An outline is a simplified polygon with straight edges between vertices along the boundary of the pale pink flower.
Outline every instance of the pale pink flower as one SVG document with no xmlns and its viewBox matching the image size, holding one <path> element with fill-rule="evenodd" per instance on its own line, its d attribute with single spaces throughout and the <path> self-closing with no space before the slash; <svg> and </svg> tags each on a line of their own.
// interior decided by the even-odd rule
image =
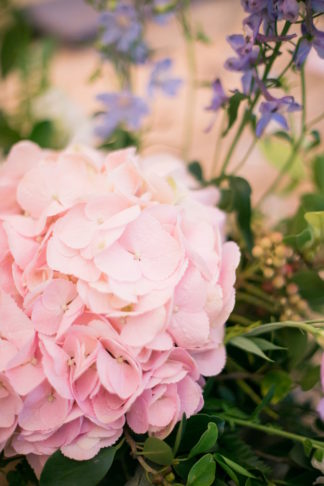
<svg viewBox="0 0 324 486">
<path fill-rule="evenodd" d="M 10 437 L 14 431 L 16 427 L 18 415 L 21 410 L 23 402 L 13 389 L 4 374 L 0 373 L 0 407 L 1 411 L 0 416 L 0 451 L 2 451 L 7 441 Z"/>
<path fill-rule="evenodd" d="M 225 364 L 224 325 L 234 305 L 235 270 L 239 262 L 239 250 L 233 242 L 225 242 L 224 229 L 225 215 L 215 207 L 218 197 L 217 189 L 200 189 L 178 164 L 167 167 L 143 164 L 133 149 L 117 151 L 107 155 L 86 147 L 71 147 L 61 152 L 46 151 L 29 142 L 22 142 L 13 148 L 0 170 L 0 406 L 0 446 L 8 457 L 24 453 L 39 477 L 47 458 L 58 449 L 71 459 L 84 460 L 94 457 L 100 449 L 116 442 L 122 434 L 125 419 L 136 433 L 148 433 L 164 438 L 184 414 L 188 417 L 202 409 L 203 377 L 220 373 Z"/>
</svg>

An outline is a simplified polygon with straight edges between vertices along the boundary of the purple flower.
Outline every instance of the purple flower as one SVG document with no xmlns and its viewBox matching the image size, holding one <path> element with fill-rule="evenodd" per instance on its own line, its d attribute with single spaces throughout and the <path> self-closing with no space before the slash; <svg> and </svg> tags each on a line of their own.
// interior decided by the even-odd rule
<svg viewBox="0 0 324 486">
<path fill-rule="evenodd" d="M 157 23 L 161 25 L 165 25 L 170 19 L 172 17 L 172 13 L 169 9 L 168 7 L 170 7 L 175 3 L 168 0 L 154 0 L 152 8 L 153 12 L 153 20 Z"/>
<path fill-rule="evenodd" d="M 149 54 L 149 49 L 147 45 L 144 41 L 140 41 L 134 45 L 130 52 L 131 58 L 136 64 L 143 64 L 147 61 Z"/>
<path fill-rule="evenodd" d="M 121 3 L 112 11 L 105 11 L 100 17 L 100 22 L 104 30 L 102 37 L 102 42 L 107 46 L 115 46 L 116 49 L 123 52 L 127 52 L 134 42 L 138 40 L 142 31 L 141 23 L 140 25 L 135 8 L 128 4 Z"/>
<path fill-rule="evenodd" d="M 220 108 L 226 104 L 229 98 L 228 97 L 225 93 L 220 80 L 221 79 L 217 79 L 213 82 L 212 87 L 212 99 L 210 104 L 206 109 L 206 110 L 213 111 L 218 111 L 219 109 Z"/>
<path fill-rule="evenodd" d="M 148 92 L 149 96 L 153 96 L 154 92 L 159 89 L 167 96 L 175 96 L 177 93 L 183 81 L 179 78 L 172 77 L 171 73 L 172 69 L 172 63 L 171 59 L 167 58 L 160 61 L 156 62 L 152 70 L 148 86 Z"/>
<path fill-rule="evenodd" d="M 314 12 L 319 13 L 324 13 L 324 0 L 312 0 L 310 1 L 311 5 L 311 9 L 312 8 Z"/>
<path fill-rule="evenodd" d="M 293 112 L 301 109 L 301 106 L 296 102 L 292 96 L 285 96 L 281 98 L 277 99 L 268 94 L 268 100 L 261 103 L 260 108 L 261 117 L 258 122 L 256 128 L 256 133 L 257 137 L 260 137 L 269 123 L 273 121 L 281 125 L 283 129 L 288 130 L 289 128 L 288 124 L 283 114 L 287 112 Z"/>
<path fill-rule="evenodd" d="M 225 68 L 232 71 L 245 71 L 249 70 L 257 64 L 258 59 L 260 50 L 258 46 L 253 45 L 253 44 L 249 38 L 246 38 L 242 35 L 230 35 L 227 39 L 233 49 L 236 53 L 238 57 L 232 57 L 228 59 L 225 63 Z"/>
<path fill-rule="evenodd" d="M 119 125 L 125 125 L 127 129 L 134 130 L 139 129 L 143 117 L 148 114 L 149 110 L 145 101 L 141 98 L 132 94 L 127 91 L 116 93 L 104 93 L 97 96 L 97 99 L 105 104 L 105 113 L 101 115 L 102 125 L 96 128 L 96 132 L 101 138 L 108 138 Z"/>
<path fill-rule="evenodd" d="M 302 30 L 304 37 L 298 45 L 295 55 L 295 65 L 299 68 L 303 65 L 312 47 L 314 48 L 320 58 L 324 59 L 324 32 L 319 30 L 311 22 L 311 28 L 310 33 L 307 29 L 306 24 L 302 24 Z"/>
<path fill-rule="evenodd" d="M 228 97 L 225 93 L 220 80 L 218 79 L 217 79 L 213 82 L 212 87 L 212 99 L 210 105 L 209 105 L 205 108 L 206 110 L 216 112 L 222 107 L 226 104 L 229 98 Z M 207 132 L 210 131 L 214 123 L 216 118 L 214 117 L 213 117 L 211 122 L 208 126 L 205 131 Z"/>
</svg>

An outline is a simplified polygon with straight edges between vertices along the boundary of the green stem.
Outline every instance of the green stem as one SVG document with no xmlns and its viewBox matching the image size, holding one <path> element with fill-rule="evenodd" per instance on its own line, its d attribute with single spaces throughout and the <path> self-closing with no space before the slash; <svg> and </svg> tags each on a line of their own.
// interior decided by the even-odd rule
<svg viewBox="0 0 324 486">
<path fill-rule="evenodd" d="M 254 137 L 247 151 L 242 159 L 233 170 L 232 173 L 235 174 L 243 167 L 246 162 L 253 151 L 257 143 L 258 139 L 255 137 Z"/>
<path fill-rule="evenodd" d="M 323 113 L 316 117 L 308 123 L 306 127 L 307 131 L 319 122 L 323 120 L 324 118 L 324 111 Z"/>
<path fill-rule="evenodd" d="M 232 313 L 229 318 L 229 321 L 234 322 L 238 324 L 245 325 L 250 325 L 254 322 L 249 319 L 243 316 L 241 316 L 235 313 Z"/>
<path fill-rule="evenodd" d="M 238 385 L 245 394 L 249 396 L 252 401 L 257 405 L 259 405 L 262 403 L 262 399 L 255 392 L 246 382 L 240 379 L 236 381 Z M 278 420 L 278 414 L 272 410 L 268 406 L 263 409 L 266 414 L 273 419 Z"/>
<path fill-rule="evenodd" d="M 283 176 L 289 171 L 295 161 L 296 156 L 304 140 L 305 134 L 307 129 L 306 124 L 306 88 L 304 68 L 301 68 L 301 86 L 302 106 L 302 110 L 301 131 L 300 135 L 298 139 L 294 144 L 291 152 L 287 160 L 281 169 L 279 173 L 275 179 L 270 186 L 261 197 L 256 206 L 257 209 L 267 197 L 276 190 L 281 181 Z"/>
<path fill-rule="evenodd" d="M 195 113 L 196 97 L 195 81 L 196 77 L 196 61 L 194 40 L 190 28 L 190 9 L 190 0 L 185 0 L 184 4 L 184 8 L 181 12 L 181 22 L 186 45 L 186 51 L 189 80 L 189 85 L 187 91 L 187 95 L 185 113 L 183 143 L 182 154 L 184 161 L 188 162 L 190 154 L 190 150 L 193 138 Z"/>
<path fill-rule="evenodd" d="M 233 153 L 244 129 L 248 119 L 251 112 L 251 108 L 250 110 L 246 110 L 244 114 L 233 141 L 226 155 L 221 171 L 221 176 L 225 175 L 226 170 L 231 159 Z"/>
<path fill-rule="evenodd" d="M 242 301 L 246 303 L 254 305 L 254 306 L 262 308 L 266 310 L 271 313 L 273 313 L 276 307 L 272 304 L 268 303 L 261 299 L 255 296 L 253 296 L 247 293 L 241 292 L 243 291 L 238 291 L 237 294 L 237 301 Z"/>
<path fill-rule="evenodd" d="M 248 420 L 241 419 L 234 417 L 228 416 L 224 414 L 219 415 L 227 422 L 261 431 L 269 435 L 273 435 L 291 440 L 297 442 L 304 444 L 306 440 L 311 441 L 313 448 L 318 449 L 324 449 L 324 443 L 316 440 L 293 433 L 282 430 L 264 425 L 259 424 L 252 422 Z"/>
<path fill-rule="evenodd" d="M 213 156 L 211 172 L 211 179 L 216 176 L 216 168 L 219 158 L 221 150 L 222 139 L 222 135 L 225 125 L 226 117 L 226 113 L 227 112 L 223 111 L 222 118 L 219 129 L 216 139 L 215 147 Z"/>
<path fill-rule="evenodd" d="M 255 296 L 265 300 L 270 304 L 274 305 L 275 303 L 274 299 L 265 292 L 258 287 L 250 283 L 246 282 L 242 281 L 244 282 L 241 282 L 240 287 L 242 287 L 248 292 Z"/>
</svg>

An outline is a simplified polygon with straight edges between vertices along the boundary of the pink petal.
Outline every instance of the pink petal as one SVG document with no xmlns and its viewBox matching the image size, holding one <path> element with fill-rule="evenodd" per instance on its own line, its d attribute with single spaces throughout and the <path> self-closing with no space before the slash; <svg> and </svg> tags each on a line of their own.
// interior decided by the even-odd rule
<svg viewBox="0 0 324 486">
<path fill-rule="evenodd" d="M 164 327 L 165 323 L 166 313 L 165 309 L 162 307 L 147 313 L 135 317 L 128 316 L 125 324 L 122 324 L 122 327 L 120 336 L 122 341 L 126 344 L 132 346 L 144 346 L 155 338 Z"/>
</svg>

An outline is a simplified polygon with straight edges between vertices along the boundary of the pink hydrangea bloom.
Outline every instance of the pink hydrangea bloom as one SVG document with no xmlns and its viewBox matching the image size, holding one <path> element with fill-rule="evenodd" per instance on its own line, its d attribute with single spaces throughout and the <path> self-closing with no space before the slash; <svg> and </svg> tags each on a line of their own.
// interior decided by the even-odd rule
<svg viewBox="0 0 324 486">
<path fill-rule="evenodd" d="M 240 259 L 238 247 L 232 242 L 225 242 L 223 234 L 224 216 L 214 205 L 217 197 L 215 190 L 190 189 L 179 176 L 173 178 L 172 171 L 150 168 L 139 160 L 133 150 L 123 150 L 106 155 L 87 148 L 70 148 L 58 153 L 43 150 L 28 141 L 14 147 L 0 170 L 0 433 L 0 450 L 4 449 L 6 455 L 25 454 L 38 475 L 48 456 L 59 449 L 70 458 L 84 460 L 95 456 L 101 448 L 115 443 L 122 434 L 125 421 L 137 433 L 148 433 L 162 438 L 168 435 L 184 413 L 188 417 L 202 409 L 202 377 L 220 373 L 225 363 L 224 326 L 234 304 L 235 271 Z"/>
</svg>

